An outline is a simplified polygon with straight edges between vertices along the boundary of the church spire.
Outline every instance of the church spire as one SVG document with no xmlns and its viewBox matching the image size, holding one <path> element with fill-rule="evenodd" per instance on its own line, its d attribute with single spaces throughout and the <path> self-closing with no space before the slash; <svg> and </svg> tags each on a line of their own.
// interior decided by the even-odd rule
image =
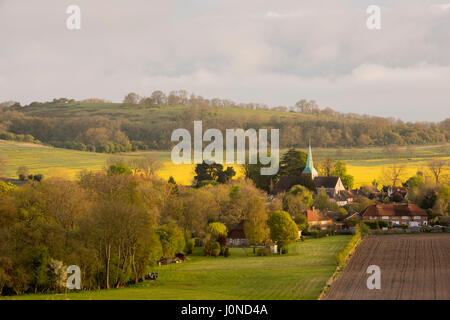
<svg viewBox="0 0 450 320">
<path fill-rule="evenodd" d="M 312 154 L 311 145 L 309 144 L 307 160 L 306 166 L 304 170 L 303 169 L 302 174 L 311 175 L 312 180 L 313 179 L 318 176 L 317 170 L 314 167 L 313 163 Z"/>
</svg>

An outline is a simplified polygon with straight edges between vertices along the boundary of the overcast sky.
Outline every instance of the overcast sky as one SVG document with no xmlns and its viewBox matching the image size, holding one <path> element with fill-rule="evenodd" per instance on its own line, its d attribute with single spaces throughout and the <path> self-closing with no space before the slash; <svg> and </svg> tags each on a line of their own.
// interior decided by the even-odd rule
<svg viewBox="0 0 450 320">
<path fill-rule="evenodd" d="M 313 1 L 285 0 L 270 1 L 260 0 L 126 0 L 42 0 L 36 1 L 14 0 L 0 0 L 0 101 L 15 100 L 25 103 L 48 100 L 58 97 L 81 99 L 96 97 L 120 102 L 129 91 L 148 96 L 154 90 L 185 89 L 208 98 L 228 98 L 240 102 L 259 102 L 274 106 L 283 105 L 290 106 L 302 98 L 316 100 L 321 108 L 328 107 L 341 111 L 388 116 L 414 121 L 440 121 L 450 116 L 450 3 L 424 0 L 346 0 Z M 81 7 L 81 30 L 67 30 L 66 25 L 66 9 L 71 3 Z M 366 8 L 372 4 L 381 6 L 381 30 L 368 30 Z"/>
</svg>

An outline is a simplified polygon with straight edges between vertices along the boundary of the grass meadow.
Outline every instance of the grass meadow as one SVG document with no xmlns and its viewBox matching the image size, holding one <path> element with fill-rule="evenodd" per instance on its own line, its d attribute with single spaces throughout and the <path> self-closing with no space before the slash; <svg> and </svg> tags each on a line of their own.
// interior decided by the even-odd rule
<svg viewBox="0 0 450 320">
<path fill-rule="evenodd" d="M 56 294 L 37 294 L 9 297 L 9 299 L 28 299 L 47 300 L 60 299 L 87 300 L 106 299 L 173 300 L 182 299 L 193 300 L 200 299 L 209 300 L 250 299 L 254 300 L 265 299 L 284 299 L 295 300 L 316 299 L 327 281 L 333 273 L 336 267 L 336 253 L 345 247 L 351 236 L 342 235 L 315 239 L 308 239 L 304 242 L 297 242 L 291 246 L 288 254 L 283 256 L 277 255 L 261 257 L 253 255 L 252 249 L 232 248 L 230 257 L 204 257 L 200 248 L 196 249 L 187 262 L 159 267 L 155 267 L 153 271 L 160 273 L 157 281 L 147 281 L 126 288 Z"/>
</svg>

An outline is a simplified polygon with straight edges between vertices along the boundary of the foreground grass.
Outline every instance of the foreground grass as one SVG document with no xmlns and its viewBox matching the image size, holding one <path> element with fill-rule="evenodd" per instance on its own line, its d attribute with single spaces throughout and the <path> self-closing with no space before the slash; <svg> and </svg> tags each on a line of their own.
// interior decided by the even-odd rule
<svg viewBox="0 0 450 320">
<path fill-rule="evenodd" d="M 336 236 L 318 239 L 309 239 L 302 243 L 297 243 L 291 246 L 289 254 L 282 256 L 277 255 L 264 257 L 253 256 L 251 249 L 232 249 L 232 254 L 229 258 L 219 257 L 205 257 L 201 255 L 201 249 L 196 250 L 187 262 L 160 267 L 153 270 L 159 273 L 158 281 L 148 281 L 127 288 L 77 292 L 65 294 L 41 294 L 10 297 L 12 299 L 38 299 L 42 300 L 65 299 L 78 299 L 82 300 L 91 299 L 150 299 L 154 300 L 199 299 L 215 299 L 219 300 L 242 299 L 317 299 L 323 287 L 336 268 L 336 253 L 344 248 L 352 236 Z"/>
</svg>

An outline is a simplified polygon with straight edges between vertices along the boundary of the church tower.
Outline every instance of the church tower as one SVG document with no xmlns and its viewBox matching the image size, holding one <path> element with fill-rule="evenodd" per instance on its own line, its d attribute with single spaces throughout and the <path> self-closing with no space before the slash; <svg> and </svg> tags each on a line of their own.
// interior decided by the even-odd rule
<svg viewBox="0 0 450 320">
<path fill-rule="evenodd" d="M 309 175 L 313 181 L 318 175 L 318 173 L 316 169 L 314 168 L 313 163 L 311 147 L 310 143 L 309 145 L 308 154 L 306 166 L 304 170 L 302 171 L 302 175 Z"/>
</svg>

